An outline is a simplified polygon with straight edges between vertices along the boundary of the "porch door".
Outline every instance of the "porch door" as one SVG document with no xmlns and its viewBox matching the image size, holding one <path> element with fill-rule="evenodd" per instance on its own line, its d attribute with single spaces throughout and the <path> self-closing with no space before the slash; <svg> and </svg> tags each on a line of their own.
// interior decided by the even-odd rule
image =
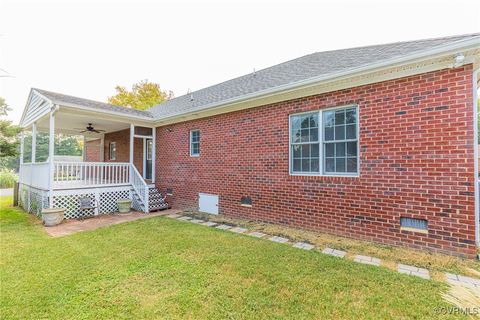
<svg viewBox="0 0 480 320">
<path fill-rule="evenodd" d="M 152 149 L 153 144 L 153 140 L 151 139 L 146 139 L 145 148 L 144 147 L 145 157 L 145 167 L 144 165 L 145 171 L 145 179 L 151 180 L 152 178 L 152 153 L 153 147 Z"/>
</svg>

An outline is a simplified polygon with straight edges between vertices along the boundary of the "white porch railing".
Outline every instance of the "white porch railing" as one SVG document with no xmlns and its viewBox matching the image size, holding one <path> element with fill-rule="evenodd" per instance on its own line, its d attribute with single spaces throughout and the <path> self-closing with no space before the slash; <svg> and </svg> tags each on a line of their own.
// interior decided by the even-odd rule
<svg viewBox="0 0 480 320">
<path fill-rule="evenodd" d="M 130 163 L 115 163 L 93 162 L 55 162 L 54 165 L 53 185 L 54 189 L 63 189 L 83 187 L 94 186 L 117 185 L 126 184 L 130 183 Z"/>
<path fill-rule="evenodd" d="M 49 162 L 45 163 L 24 163 L 20 165 L 19 178 L 19 182 L 23 184 L 31 186 L 37 188 L 47 190 L 49 189 Z"/>
<path fill-rule="evenodd" d="M 149 188 L 147 184 L 134 165 L 132 165 L 131 168 L 132 171 L 131 178 L 132 176 L 131 183 L 135 191 L 139 196 L 144 205 L 144 210 L 145 212 L 149 212 Z"/>
</svg>

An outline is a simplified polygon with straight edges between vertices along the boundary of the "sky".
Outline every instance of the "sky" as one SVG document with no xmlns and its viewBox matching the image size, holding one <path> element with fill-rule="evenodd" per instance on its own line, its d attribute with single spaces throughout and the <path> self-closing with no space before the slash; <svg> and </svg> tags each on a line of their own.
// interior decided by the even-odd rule
<svg viewBox="0 0 480 320">
<path fill-rule="evenodd" d="M 113 1 L 109 0 L 59 1 L 44 1 L 0 0 L 0 94 L 12 108 L 8 118 L 18 124 L 31 86 L 53 91 L 106 102 L 109 96 L 114 95 L 116 85 L 128 86 L 145 79 L 159 83 L 162 89 L 171 90 L 178 96 L 257 70 L 314 52 L 368 45 L 480 32 L 480 4 L 476 1 L 459 0 L 447 1 L 438 0 L 368 1 L 193 1 Z"/>
</svg>

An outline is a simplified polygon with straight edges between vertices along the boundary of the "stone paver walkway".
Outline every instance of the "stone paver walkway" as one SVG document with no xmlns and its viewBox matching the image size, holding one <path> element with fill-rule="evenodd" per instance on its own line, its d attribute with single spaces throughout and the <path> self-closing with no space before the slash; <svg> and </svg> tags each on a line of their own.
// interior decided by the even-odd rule
<svg viewBox="0 0 480 320">
<path fill-rule="evenodd" d="M 215 227 L 216 228 L 222 230 L 228 230 L 232 228 L 231 226 L 223 224 L 221 224 Z"/>
<path fill-rule="evenodd" d="M 200 224 L 205 222 L 204 220 L 196 219 L 192 219 L 188 222 L 197 223 L 195 224 Z"/>
<path fill-rule="evenodd" d="M 247 228 L 235 227 L 233 228 L 231 228 L 227 230 L 235 233 L 244 233 L 249 230 L 245 229 Z"/>
<path fill-rule="evenodd" d="M 313 245 L 308 243 L 302 242 L 298 242 L 294 244 L 293 243 L 293 247 L 306 250 L 311 250 L 315 247 Z"/>
<path fill-rule="evenodd" d="M 212 227 L 217 225 L 217 223 L 208 221 L 200 224 L 208 227 Z"/>
<path fill-rule="evenodd" d="M 267 234 L 260 232 L 257 231 L 253 232 L 246 234 L 253 237 L 261 238 L 267 235 Z"/>
<path fill-rule="evenodd" d="M 447 281 L 448 282 L 452 284 L 457 284 L 467 286 L 472 288 L 476 288 L 480 289 L 480 280 L 478 279 L 473 278 L 455 274 L 450 273 L 446 273 Z"/>
<path fill-rule="evenodd" d="M 406 265 L 402 264 L 398 264 L 397 267 L 397 271 L 400 273 L 416 276 L 426 279 L 430 279 L 429 271 L 426 269 Z"/>
<path fill-rule="evenodd" d="M 377 258 L 371 257 L 370 256 L 356 255 L 354 259 L 354 261 L 359 263 L 372 265 L 376 266 L 380 266 L 380 264 L 381 260 Z"/>
<path fill-rule="evenodd" d="M 193 219 L 187 216 L 183 216 L 179 218 L 176 220 L 184 221 L 188 221 Z"/>
<path fill-rule="evenodd" d="M 182 216 L 178 214 L 168 214 L 170 215 L 166 215 L 166 217 L 174 219 L 176 219 Z"/>
<path fill-rule="evenodd" d="M 103 227 L 143 219 L 159 216 L 163 216 L 177 213 L 181 210 L 169 209 L 168 210 L 153 212 L 147 214 L 133 211 L 127 214 L 119 214 L 101 215 L 83 220 L 66 220 L 59 225 L 51 227 L 44 227 L 45 231 L 52 237 L 58 237 L 70 235 L 79 232 L 94 230 Z"/>
<path fill-rule="evenodd" d="M 269 238 L 268 239 L 268 240 L 279 243 L 287 243 L 289 240 L 286 238 L 281 237 L 277 236 L 273 236 Z"/>
<path fill-rule="evenodd" d="M 330 255 L 337 257 L 342 258 L 346 255 L 346 252 L 344 251 L 334 249 L 330 248 L 325 248 L 322 252 L 322 253 Z"/>
</svg>

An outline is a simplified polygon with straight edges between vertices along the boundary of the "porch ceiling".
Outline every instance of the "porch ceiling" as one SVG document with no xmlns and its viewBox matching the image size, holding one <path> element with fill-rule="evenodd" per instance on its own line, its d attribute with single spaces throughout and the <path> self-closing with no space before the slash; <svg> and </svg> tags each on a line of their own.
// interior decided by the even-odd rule
<svg viewBox="0 0 480 320">
<path fill-rule="evenodd" d="M 106 133 L 113 132 L 125 129 L 130 128 L 130 122 L 124 122 L 114 121 L 100 117 L 96 114 L 72 113 L 67 110 L 60 108 L 58 112 L 55 115 L 55 132 L 56 134 L 60 133 L 72 135 L 84 135 L 88 138 L 99 138 L 101 134 L 85 132 L 86 133 L 80 133 L 90 122 L 95 129 L 106 130 Z M 48 131 L 49 127 L 49 117 L 48 115 L 37 121 L 37 130 L 42 131 Z"/>
</svg>

